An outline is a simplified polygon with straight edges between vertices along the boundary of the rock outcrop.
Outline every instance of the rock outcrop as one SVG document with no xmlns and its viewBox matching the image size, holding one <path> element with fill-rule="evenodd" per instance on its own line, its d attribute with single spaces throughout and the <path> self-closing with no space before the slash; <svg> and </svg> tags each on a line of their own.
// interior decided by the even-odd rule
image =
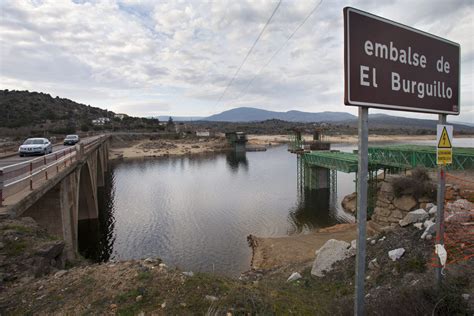
<svg viewBox="0 0 474 316">
<path fill-rule="evenodd" d="M 65 243 L 61 240 L 54 240 L 31 218 L 25 217 L 17 220 L 4 220 L 0 222 L 0 265 L 2 269 L 0 271 L 0 290 L 6 283 L 14 281 L 28 282 L 35 278 L 64 269 L 65 265 L 65 257 L 64 252 Z"/>
<path fill-rule="evenodd" d="M 353 192 L 353 193 L 346 196 L 344 198 L 341 203 L 341 205 L 345 211 L 352 213 L 356 213 L 357 197 L 357 193 L 355 192 Z"/>
<path fill-rule="evenodd" d="M 422 197 L 417 199 L 410 195 L 402 195 L 396 198 L 392 184 L 392 183 L 401 176 L 394 175 L 392 176 L 387 176 L 385 180 L 380 184 L 376 199 L 374 211 L 371 218 L 375 223 L 383 227 L 390 226 L 395 227 L 401 222 L 405 223 L 404 219 L 407 218 L 407 225 L 416 221 L 408 220 L 412 217 L 419 217 L 415 213 L 418 211 L 416 211 L 407 217 L 412 211 L 423 208 L 434 201 L 428 197 Z M 429 215 L 423 210 L 426 215 L 420 214 L 425 220 Z M 432 207 L 433 204 L 429 205 Z"/>
</svg>

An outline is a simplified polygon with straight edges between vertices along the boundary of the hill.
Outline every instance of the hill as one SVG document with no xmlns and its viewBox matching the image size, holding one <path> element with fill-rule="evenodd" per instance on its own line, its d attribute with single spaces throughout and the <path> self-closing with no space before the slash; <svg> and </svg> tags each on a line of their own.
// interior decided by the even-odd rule
<svg viewBox="0 0 474 316">
<path fill-rule="evenodd" d="M 2 109 L 2 116 L 0 116 L 0 127 L 15 128 L 62 121 L 72 121 L 74 122 L 87 121 L 100 117 L 113 117 L 114 113 L 109 111 L 87 105 L 77 103 L 68 99 L 56 97 L 54 98 L 49 94 L 25 91 L 14 91 L 4 90 L 0 92 L 0 105 Z"/>
<path fill-rule="evenodd" d="M 354 115 L 343 112 L 322 112 L 316 113 L 297 111 L 294 110 L 285 112 L 270 111 L 256 108 L 242 107 L 229 110 L 201 119 L 207 121 L 236 122 L 254 122 L 274 119 L 291 122 L 330 122 L 347 120 L 356 118 Z"/>
<path fill-rule="evenodd" d="M 164 129 L 159 123 L 158 119 L 141 118 L 128 116 L 122 119 L 114 117 L 116 113 L 88 105 L 78 103 L 65 98 L 53 97 L 49 94 L 36 92 L 9 90 L 0 90 L 0 106 L 2 115 L 0 117 L 0 134 L 4 136 L 16 136 L 14 137 L 70 134 L 80 131 L 86 132 L 90 130 L 111 130 L 115 131 L 126 130 L 132 130 L 137 131 L 141 130 L 154 131 Z M 100 123 L 94 125 L 92 121 L 101 118 L 108 118 Z"/>
</svg>

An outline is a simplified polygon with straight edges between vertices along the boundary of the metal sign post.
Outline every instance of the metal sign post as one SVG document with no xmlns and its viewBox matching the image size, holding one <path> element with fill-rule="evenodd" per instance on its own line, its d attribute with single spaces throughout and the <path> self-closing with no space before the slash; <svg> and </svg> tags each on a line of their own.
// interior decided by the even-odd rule
<svg viewBox="0 0 474 316">
<path fill-rule="evenodd" d="M 367 210 L 367 191 L 368 169 L 368 108 L 364 107 L 359 107 L 358 124 L 358 169 L 357 186 L 358 190 L 357 195 L 357 230 L 358 234 L 356 246 L 357 251 L 356 260 L 356 271 L 355 290 L 356 294 L 354 310 L 355 315 L 364 315 L 364 303 L 365 293 L 364 289 L 365 279 L 365 270 L 366 266 L 365 262 L 366 256 L 366 232 Z"/>
<path fill-rule="evenodd" d="M 444 164 L 440 164 L 438 167 L 438 176 L 437 199 L 437 207 L 436 230 L 436 244 L 444 245 L 444 210 L 445 188 L 445 171 Z M 435 270 L 436 278 L 438 286 L 440 288 L 442 281 L 442 269 L 440 261 L 438 257 L 438 264 Z M 440 113 L 439 117 L 438 124 L 442 125 L 446 125 L 446 115 Z M 439 144 L 439 140 L 437 143 Z"/>
</svg>

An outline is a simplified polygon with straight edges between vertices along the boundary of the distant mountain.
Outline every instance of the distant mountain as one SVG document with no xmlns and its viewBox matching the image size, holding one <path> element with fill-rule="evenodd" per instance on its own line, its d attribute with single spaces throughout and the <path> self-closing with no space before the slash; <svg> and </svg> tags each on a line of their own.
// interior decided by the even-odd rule
<svg viewBox="0 0 474 316">
<path fill-rule="evenodd" d="M 397 116 L 393 116 L 385 114 L 369 114 L 369 128 L 406 128 L 429 129 L 436 129 L 437 122 L 436 120 L 424 119 L 409 118 Z M 452 122 L 448 121 L 448 124 L 453 124 L 455 131 L 459 131 L 463 130 L 472 132 L 472 126 L 471 126 L 457 122 Z M 357 126 L 357 118 L 348 120 L 335 123 L 343 124 L 347 124 L 353 126 Z"/>
<path fill-rule="evenodd" d="M 275 119 L 292 122 L 331 122 L 348 120 L 357 118 L 354 115 L 343 112 L 322 112 L 316 113 L 297 111 L 294 110 L 285 112 L 270 111 L 256 108 L 245 107 L 241 107 L 222 112 L 202 119 L 204 121 L 238 122 L 248 122 L 263 121 L 273 119 Z"/>
</svg>

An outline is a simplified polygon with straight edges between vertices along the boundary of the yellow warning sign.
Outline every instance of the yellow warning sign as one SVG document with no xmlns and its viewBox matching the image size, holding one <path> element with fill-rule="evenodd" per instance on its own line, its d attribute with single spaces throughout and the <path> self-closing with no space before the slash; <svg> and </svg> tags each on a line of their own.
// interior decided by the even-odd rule
<svg viewBox="0 0 474 316">
<path fill-rule="evenodd" d="M 440 148 L 452 148 L 452 146 L 450 138 L 446 129 L 446 126 L 443 126 L 442 132 L 439 138 L 438 145 L 437 147 Z"/>
<path fill-rule="evenodd" d="M 453 126 L 451 125 L 438 124 L 437 127 L 437 165 L 446 165 L 452 163 L 452 156 Z"/>
<path fill-rule="evenodd" d="M 442 165 L 451 164 L 452 162 L 452 149 L 450 148 L 448 149 L 437 149 L 437 163 L 438 165 Z"/>
</svg>

